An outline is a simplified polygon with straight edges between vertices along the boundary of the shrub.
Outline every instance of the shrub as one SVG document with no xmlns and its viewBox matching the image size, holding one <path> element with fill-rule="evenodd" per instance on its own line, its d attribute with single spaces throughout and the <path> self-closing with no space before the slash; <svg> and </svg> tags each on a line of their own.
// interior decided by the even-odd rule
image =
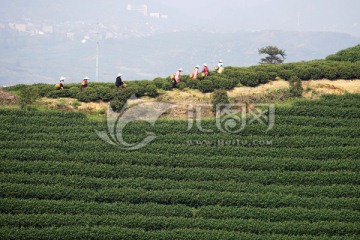
<svg viewBox="0 0 360 240">
<path fill-rule="evenodd" d="M 105 87 L 100 87 L 97 89 L 99 97 L 104 101 L 109 101 L 115 97 L 116 91 L 113 87 L 112 89 Z"/>
<path fill-rule="evenodd" d="M 198 89 L 199 83 L 201 81 L 197 80 L 190 80 L 186 82 L 186 84 L 189 88 L 194 89 Z M 203 81 L 205 80 L 200 80 Z"/>
<path fill-rule="evenodd" d="M 146 89 L 146 93 L 145 94 L 150 97 L 154 97 L 158 96 L 158 94 L 157 89 L 155 85 L 148 85 Z"/>
<path fill-rule="evenodd" d="M 56 98 L 67 97 L 71 97 L 71 93 L 69 89 L 60 90 L 60 89 L 58 90 L 53 90 L 49 92 L 48 92 L 46 96 L 50 98 Z"/>
<path fill-rule="evenodd" d="M 177 88 L 180 90 L 184 90 L 187 86 L 185 82 L 181 82 L 177 84 Z M 196 81 L 195 79 L 194 81 Z"/>
<path fill-rule="evenodd" d="M 164 78 L 158 77 L 154 79 L 153 82 L 157 88 L 161 89 L 163 85 L 163 83 L 167 80 Z"/>
<path fill-rule="evenodd" d="M 269 74 L 263 71 L 257 71 L 256 73 L 259 83 L 262 84 L 267 83 L 269 80 Z"/>
<path fill-rule="evenodd" d="M 236 69 L 231 69 L 228 73 L 226 70 L 226 76 L 225 74 L 223 75 L 231 79 L 235 85 L 241 83 L 241 79 L 245 78 L 249 72 L 251 72 L 253 71 L 245 70 L 242 68 L 238 68 Z"/>
<path fill-rule="evenodd" d="M 268 72 L 269 80 L 272 80 L 270 81 L 275 80 L 276 80 L 277 74 L 278 76 L 277 72 Z"/>
<path fill-rule="evenodd" d="M 260 84 L 259 79 L 256 73 L 254 72 L 247 72 L 249 73 L 245 73 L 240 80 L 240 83 L 246 86 L 254 87 Z"/>
<path fill-rule="evenodd" d="M 296 74 L 291 70 L 282 70 L 280 71 L 279 72 L 279 77 L 285 80 L 288 80 L 294 75 Z"/>
<path fill-rule="evenodd" d="M 233 81 L 229 79 L 219 78 L 221 79 L 213 79 L 212 82 L 215 90 L 216 89 L 222 89 L 229 90 L 233 88 L 235 86 Z"/>
<path fill-rule="evenodd" d="M 198 89 L 202 92 L 205 93 L 214 91 L 214 87 L 212 81 L 208 80 L 202 80 L 204 81 L 200 81 L 198 85 Z"/>
<path fill-rule="evenodd" d="M 360 77 L 360 61 L 359 61 L 357 62 L 356 62 L 352 64 L 354 73 L 354 78 L 355 78 L 359 79 Z"/>
<path fill-rule="evenodd" d="M 129 87 L 124 89 L 120 88 L 119 89 L 115 94 L 115 98 L 124 102 L 125 102 L 136 93 L 137 89 L 133 87 Z"/>
<path fill-rule="evenodd" d="M 333 67 L 327 66 L 323 66 L 322 68 L 322 72 L 324 76 L 324 78 L 326 78 L 330 80 L 334 80 L 337 79 L 337 70 Z"/>
<path fill-rule="evenodd" d="M 356 78 L 355 70 L 354 69 L 351 65 L 347 64 L 341 64 L 338 68 L 338 78 L 347 79 L 352 79 Z"/>
<path fill-rule="evenodd" d="M 91 87 L 86 87 L 83 91 L 82 93 L 81 91 L 79 95 L 78 93 L 78 100 L 82 102 L 87 102 L 96 101 L 100 98 L 99 97 L 95 89 Z"/>
<path fill-rule="evenodd" d="M 172 80 L 169 78 L 157 78 L 153 80 L 154 85 L 159 89 L 167 90 L 171 90 L 172 86 Z"/>
<path fill-rule="evenodd" d="M 229 99 L 226 90 L 221 89 L 219 90 L 215 90 L 212 94 L 211 98 L 212 108 L 213 112 L 216 112 L 220 107 L 220 110 L 226 106 L 222 106 L 221 108 L 221 105 L 225 104 L 229 104 Z"/>
<path fill-rule="evenodd" d="M 303 88 L 302 87 L 302 83 L 300 78 L 296 76 L 292 76 L 289 80 L 289 90 L 290 96 L 294 97 L 298 97 L 302 95 Z"/>
<path fill-rule="evenodd" d="M 140 84 L 134 87 L 135 91 L 135 93 L 136 97 L 141 98 L 139 97 L 145 96 L 146 90 L 146 86 L 144 84 Z"/>
<path fill-rule="evenodd" d="M 162 88 L 162 89 L 167 91 L 172 89 L 172 82 L 170 81 L 165 80 L 167 81 L 163 82 L 163 84 L 161 88 Z"/>
<path fill-rule="evenodd" d="M 311 78 L 311 74 L 308 68 L 304 67 L 299 67 L 293 70 L 295 72 L 296 76 L 297 76 L 302 80 L 310 80 Z"/>
<path fill-rule="evenodd" d="M 283 65 L 282 64 L 282 68 L 285 70 L 294 70 L 292 69 L 296 68 L 296 64 L 292 63 L 288 63 Z"/>
<path fill-rule="evenodd" d="M 44 84 L 40 86 L 35 86 L 38 88 L 39 94 L 40 97 L 44 97 L 48 96 L 49 92 L 56 90 L 56 87 L 55 86 L 46 84 L 46 85 Z"/>
<path fill-rule="evenodd" d="M 113 98 L 110 102 L 110 106 L 114 112 L 121 112 L 121 111 L 127 102 L 128 101 L 125 101 L 121 99 L 117 98 Z"/>
<path fill-rule="evenodd" d="M 27 88 L 22 88 L 20 91 L 19 98 L 20 96 L 19 104 L 20 102 L 20 107 L 23 109 L 30 109 L 31 105 L 39 98 L 39 92 L 37 88 L 33 87 L 25 87 Z"/>
<path fill-rule="evenodd" d="M 73 98 L 77 98 L 80 93 L 81 92 L 79 87 L 72 87 L 69 89 L 70 97 Z"/>
<path fill-rule="evenodd" d="M 137 90 L 136 91 L 135 93 L 136 97 L 141 97 L 149 94 L 153 96 L 157 96 L 157 91 L 156 86 L 153 82 L 147 81 L 139 81 L 135 87 L 133 88 Z"/>
<path fill-rule="evenodd" d="M 342 50 L 334 54 L 330 55 L 326 57 L 326 60 L 337 61 L 346 61 L 353 62 L 360 61 L 360 43 L 359 45 Z"/>
<path fill-rule="evenodd" d="M 322 72 L 319 68 L 313 67 L 309 68 L 308 68 L 311 78 L 312 79 L 316 80 L 318 79 L 322 79 L 323 77 Z"/>
</svg>

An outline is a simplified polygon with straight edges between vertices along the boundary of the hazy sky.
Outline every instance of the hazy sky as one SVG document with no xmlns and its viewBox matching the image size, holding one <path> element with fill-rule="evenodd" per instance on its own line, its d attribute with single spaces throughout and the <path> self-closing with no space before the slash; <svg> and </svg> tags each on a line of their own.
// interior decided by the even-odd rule
<svg viewBox="0 0 360 240">
<path fill-rule="evenodd" d="M 149 11 L 160 12 L 169 15 L 169 22 L 177 28 L 184 30 L 191 28 L 196 29 L 208 28 L 227 31 L 246 30 L 263 30 L 268 29 L 302 31 L 323 31 L 344 32 L 360 36 L 360 0 L 221 0 L 141 0 L 26 0 L 0 0 L 0 19 L 13 16 L 22 17 L 28 15 L 54 22 L 80 19 L 92 23 L 99 19 L 104 22 L 110 19 L 115 19 L 126 12 L 126 4 L 147 4 Z"/>
<path fill-rule="evenodd" d="M 210 25 L 215 24 L 220 22 L 225 26 L 235 29 L 256 30 L 270 29 L 312 31 L 331 31 L 346 32 L 355 35 L 360 35 L 360 0 L 225 0 L 221 1 L 215 0 L 199 0 L 195 1 L 187 0 L 183 0 L 179 7 L 182 12 L 187 13 L 187 17 L 196 24 L 198 20 L 202 23 L 204 19 Z"/>
<path fill-rule="evenodd" d="M 152 79 L 158 76 L 167 76 L 181 66 L 189 72 L 195 64 L 206 62 L 210 65 L 216 64 L 219 59 L 223 59 L 227 66 L 245 66 L 257 64 L 259 60 L 257 49 L 267 45 L 276 45 L 285 50 L 288 55 L 287 62 L 320 59 L 343 49 L 360 43 L 360 0 L 175 0 L 0 0 L 0 85 L 17 83 L 52 82 L 60 76 L 66 76 L 68 81 L 77 81 L 86 74 L 94 80 L 97 49 L 94 31 L 100 25 L 100 33 L 105 37 L 109 32 L 111 37 L 100 41 L 99 54 L 99 81 L 108 81 L 119 72 L 123 72 L 126 79 Z M 128 4 L 137 5 L 147 5 L 148 13 L 155 12 L 168 16 L 167 20 L 151 18 L 135 11 L 127 11 Z M 27 33 L 19 33 L 13 29 L 9 29 L 8 23 L 26 23 Z M 44 26 L 53 26 L 53 34 L 40 34 Z M 67 39 L 65 33 L 74 33 L 74 39 Z M 39 33 L 31 35 L 35 28 Z M 83 44 L 85 36 L 90 40 Z M 337 32 L 336 34 L 317 32 Z"/>
</svg>

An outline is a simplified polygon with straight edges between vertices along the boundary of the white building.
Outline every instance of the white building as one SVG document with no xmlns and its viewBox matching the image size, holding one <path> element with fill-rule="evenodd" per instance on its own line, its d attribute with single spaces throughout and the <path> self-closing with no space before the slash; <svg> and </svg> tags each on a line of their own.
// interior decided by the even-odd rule
<svg viewBox="0 0 360 240">
<path fill-rule="evenodd" d="M 127 6 L 127 10 L 129 11 L 133 11 L 138 12 L 144 15 L 145 16 L 149 15 L 148 14 L 148 10 L 147 5 L 138 5 L 128 4 Z"/>
</svg>

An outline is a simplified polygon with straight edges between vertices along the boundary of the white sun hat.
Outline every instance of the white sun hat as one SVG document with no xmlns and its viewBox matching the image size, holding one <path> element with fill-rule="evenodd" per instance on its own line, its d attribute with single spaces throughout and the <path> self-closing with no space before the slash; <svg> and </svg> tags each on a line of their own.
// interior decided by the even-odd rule
<svg viewBox="0 0 360 240">
<path fill-rule="evenodd" d="M 83 78 L 86 80 L 90 79 L 86 76 L 86 77 Z"/>
<path fill-rule="evenodd" d="M 181 68 L 179 68 L 178 71 L 183 71 L 183 69 Z"/>
<path fill-rule="evenodd" d="M 62 76 L 61 78 L 60 76 L 60 81 L 66 80 L 64 79 L 66 78 Z"/>
</svg>

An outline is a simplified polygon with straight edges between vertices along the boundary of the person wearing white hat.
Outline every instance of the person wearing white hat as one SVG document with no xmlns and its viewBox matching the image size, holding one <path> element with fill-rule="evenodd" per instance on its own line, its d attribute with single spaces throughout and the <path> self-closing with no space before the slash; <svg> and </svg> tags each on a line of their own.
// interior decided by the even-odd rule
<svg viewBox="0 0 360 240">
<path fill-rule="evenodd" d="M 181 74 L 180 73 L 184 70 L 181 68 L 179 68 L 176 73 L 173 81 L 173 85 L 172 88 L 176 88 L 177 87 L 177 83 L 181 82 L 180 81 L 181 76 L 180 76 Z"/>
<path fill-rule="evenodd" d="M 198 73 L 200 66 L 198 65 L 197 64 L 194 68 L 192 76 L 192 77 L 195 81 L 197 78 Z"/>
<path fill-rule="evenodd" d="M 218 73 L 222 73 L 224 70 L 224 65 L 222 60 L 219 60 L 217 67 L 218 68 L 217 71 Z"/>
<path fill-rule="evenodd" d="M 203 66 L 202 72 L 202 76 L 207 77 L 209 74 L 209 69 L 206 63 L 204 63 Z"/>
<path fill-rule="evenodd" d="M 89 78 L 88 77 L 84 77 L 83 81 L 82 79 L 81 87 L 81 91 L 82 91 L 88 86 L 88 82 Z"/>
<path fill-rule="evenodd" d="M 64 89 L 64 82 L 65 78 L 64 77 L 60 77 L 60 78 L 59 82 L 55 84 L 55 87 L 62 90 Z"/>
<path fill-rule="evenodd" d="M 124 82 L 123 83 L 121 76 L 124 74 L 119 73 L 116 79 L 115 85 L 118 89 L 120 86 L 123 86 Z"/>
<path fill-rule="evenodd" d="M 64 88 L 64 83 L 65 77 L 60 77 L 60 82 L 59 80 L 60 87 L 63 91 Z"/>
</svg>

